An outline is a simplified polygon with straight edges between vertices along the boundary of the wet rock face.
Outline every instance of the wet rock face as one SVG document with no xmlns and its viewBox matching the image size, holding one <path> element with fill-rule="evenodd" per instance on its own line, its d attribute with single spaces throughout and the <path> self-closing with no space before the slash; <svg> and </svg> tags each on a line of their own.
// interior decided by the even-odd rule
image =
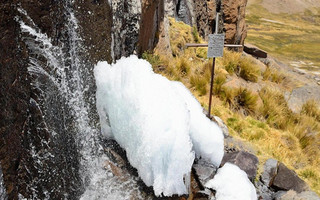
<svg viewBox="0 0 320 200">
<path fill-rule="evenodd" d="M 86 49 L 90 55 L 89 60 L 90 58 L 91 63 L 96 63 L 99 61 L 105 61 L 112 62 L 111 52 L 111 48 L 110 50 L 112 39 L 111 41 L 110 32 L 113 21 L 112 16 L 111 7 L 107 1 L 99 0 L 93 1 L 76 1 L 76 6 L 75 4 L 76 11 L 75 15 L 79 22 L 81 35 L 85 45 Z"/>
<path fill-rule="evenodd" d="M 194 165 L 193 163 L 193 168 L 197 177 L 197 178 L 200 183 L 202 188 L 203 188 L 206 183 L 213 178 L 216 173 L 218 169 L 219 168 L 215 166 L 210 163 L 200 159 Z"/>
<path fill-rule="evenodd" d="M 0 80 L 1 81 L 0 94 L 2 112 L 0 114 L 0 139 L 0 156 L 4 183 L 9 199 L 16 199 L 17 197 L 18 173 L 19 175 L 18 169 L 22 160 L 27 152 L 24 148 L 23 139 L 25 135 L 23 131 L 26 124 L 28 113 L 27 113 L 31 90 L 29 77 L 27 71 L 27 61 L 28 57 L 25 46 L 19 37 L 19 27 L 13 18 L 18 14 L 15 8 L 11 1 L 7 1 L 0 4 L 0 14 L 1 18 L 0 27 Z"/>
<path fill-rule="evenodd" d="M 0 46 L 1 55 L 0 60 L 1 102 L 1 106 L 3 110 L 0 115 L 1 120 L 0 125 L 0 153 L 4 184 L 7 192 L 8 199 L 17 199 L 18 193 L 27 198 L 37 198 L 41 199 L 45 198 L 45 191 L 50 190 L 53 192 L 46 194 L 52 198 L 62 198 L 66 192 L 75 197 L 77 192 L 70 188 L 79 187 L 79 182 L 77 172 L 77 153 L 74 147 L 74 142 L 72 136 L 67 134 L 53 141 L 48 131 L 48 125 L 56 126 L 50 119 L 44 120 L 44 116 L 47 111 L 44 105 L 44 98 L 38 90 L 30 84 L 36 79 L 28 73 L 28 68 L 30 64 L 31 50 L 28 45 L 28 40 L 25 34 L 21 32 L 20 27 L 14 17 L 19 17 L 23 20 L 28 20 L 25 16 L 18 12 L 18 8 L 23 8 L 38 26 L 40 30 L 48 35 L 53 39 L 52 43 L 58 43 L 63 36 L 62 28 L 65 16 L 60 11 L 63 6 L 60 2 L 42 1 L 20 1 L 19 4 L 15 1 L 6 1 L 0 5 L 1 24 L 0 27 Z M 44 82 L 49 81 L 44 77 L 40 77 Z M 54 122 L 58 124 L 61 123 L 61 119 Z M 66 178 L 68 174 L 73 180 Z M 39 57 L 42 62 L 47 61 Z M 67 145 L 63 144 L 63 141 L 69 144 Z"/>
<path fill-rule="evenodd" d="M 75 139 L 76 132 L 74 128 L 72 116 L 67 114 L 70 110 L 66 107 L 64 96 L 60 95 L 55 86 L 48 77 L 42 75 L 36 76 L 27 72 L 32 60 L 42 64 L 45 70 L 48 62 L 47 58 L 36 51 L 33 45 L 40 46 L 30 34 L 22 32 L 18 20 L 22 21 L 36 30 L 47 35 L 53 45 L 59 47 L 68 58 L 65 59 L 66 66 L 69 66 L 72 44 L 70 40 L 71 34 L 67 27 L 71 15 L 65 10 L 72 9 L 79 22 L 79 26 L 76 31 L 80 33 L 84 43 L 79 56 L 83 58 L 82 63 L 94 63 L 101 59 L 111 61 L 111 53 L 110 48 L 111 36 L 110 5 L 105 1 L 92 1 L 88 2 L 78 1 L 73 5 L 67 1 L 59 1 L 45 0 L 41 1 L 29 0 L 21 0 L 17 1 L 6 1 L 0 4 L 0 79 L 1 83 L 0 96 L 2 111 L 0 115 L 0 160 L 3 176 L 3 180 L 8 199 L 17 199 L 19 194 L 26 198 L 51 199 L 78 198 L 84 188 L 79 172 L 79 155 Z M 91 72 L 84 81 L 90 89 L 84 94 L 88 97 L 94 97 L 95 92 L 94 81 L 92 72 L 93 64 L 87 64 L 87 71 Z M 90 119 L 97 119 L 94 100 L 89 111 Z M 17 8 L 25 10 L 26 14 L 19 12 Z"/>
<path fill-rule="evenodd" d="M 267 58 L 268 55 L 266 51 L 263 50 L 258 48 L 259 47 L 253 46 L 255 45 L 246 44 L 244 47 L 244 51 L 249 54 L 257 58 Z"/>
<path fill-rule="evenodd" d="M 134 52 L 136 48 L 138 41 L 139 35 L 142 5 L 140 0 L 125 1 L 121 0 L 113 0 L 112 3 L 113 22 L 111 35 L 112 35 L 113 42 L 112 46 L 113 52 L 111 52 L 114 60 L 121 58 L 121 56 L 128 56 Z"/>
</svg>

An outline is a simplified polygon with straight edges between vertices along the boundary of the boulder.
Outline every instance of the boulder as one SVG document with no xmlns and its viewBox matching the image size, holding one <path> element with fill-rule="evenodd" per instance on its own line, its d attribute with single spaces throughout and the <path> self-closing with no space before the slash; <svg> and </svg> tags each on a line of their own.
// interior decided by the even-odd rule
<svg viewBox="0 0 320 200">
<path fill-rule="evenodd" d="M 255 184 L 256 192 L 257 190 L 257 195 L 259 200 L 273 200 L 274 191 L 272 190 L 261 182 L 263 181 L 260 180 L 254 183 Z"/>
<path fill-rule="evenodd" d="M 193 168 L 195 172 L 197 178 L 202 187 L 203 189 L 205 184 L 205 183 L 212 179 L 216 173 L 218 168 L 210 163 L 205 161 L 201 159 L 198 162 L 193 165 Z"/>
<path fill-rule="evenodd" d="M 309 85 L 305 85 L 303 86 L 292 90 L 292 91 L 288 98 L 288 105 L 291 110 L 296 113 L 298 113 L 300 112 L 303 105 L 305 103 L 309 100 L 313 99 L 317 101 L 320 101 L 320 87 L 316 85 L 315 86 Z"/>
<path fill-rule="evenodd" d="M 277 173 L 278 161 L 274 159 L 268 159 L 265 164 L 264 166 L 264 170 L 261 176 L 261 180 L 265 185 L 269 187 L 272 183 L 272 182 L 275 177 Z"/>
<path fill-rule="evenodd" d="M 249 44 L 245 44 L 244 48 L 244 52 L 245 52 L 255 57 L 260 58 L 267 58 L 268 54 L 267 56 L 267 52 L 264 51 L 253 45 Z"/>
<path fill-rule="evenodd" d="M 292 190 L 288 190 L 290 191 L 280 191 L 275 194 L 274 197 L 275 200 L 320 200 L 320 198 L 316 193 L 311 191 L 307 191 L 299 193 L 296 192 Z"/>
<path fill-rule="evenodd" d="M 239 168 L 247 173 L 248 177 L 250 180 L 254 180 L 256 176 L 257 172 L 257 167 L 259 162 L 257 157 L 253 154 L 243 151 L 237 151 L 239 152 L 226 153 L 221 163 L 221 167 L 222 166 L 227 162 L 237 165 Z"/>
<path fill-rule="evenodd" d="M 287 191 L 289 190 L 293 190 L 300 193 L 301 192 L 306 191 L 308 188 L 307 184 L 301 179 L 298 176 L 294 171 L 289 169 L 282 163 L 280 163 L 278 167 L 277 173 L 271 185 L 271 187 L 272 187 L 278 190 L 283 190 Z"/>
</svg>

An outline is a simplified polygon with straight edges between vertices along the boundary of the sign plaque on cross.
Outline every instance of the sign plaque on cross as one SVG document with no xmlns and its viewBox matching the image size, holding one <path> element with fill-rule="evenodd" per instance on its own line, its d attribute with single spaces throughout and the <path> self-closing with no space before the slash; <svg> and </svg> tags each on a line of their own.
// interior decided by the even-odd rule
<svg viewBox="0 0 320 200">
<path fill-rule="evenodd" d="M 208 37 L 208 47 L 207 56 L 208 58 L 221 57 L 223 56 L 224 40 L 224 34 L 210 34 Z"/>
<path fill-rule="evenodd" d="M 224 44 L 224 34 L 218 34 L 219 14 L 217 12 L 216 19 L 215 33 L 208 36 L 208 44 L 192 44 L 188 43 L 187 42 L 186 47 L 208 47 L 208 51 L 207 56 L 209 58 L 213 58 L 213 62 L 211 71 L 211 75 L 210 94 L 209 99 L 208 116 L 211 120 L 211 112 L 212 94 L 214 78 L 215 60 L 216 57 L 223 57 L 223 48 L 226 47 L 237 47 L 235 48 L 243 47 L 243 45 L 228 44 Z"/>
</svg>

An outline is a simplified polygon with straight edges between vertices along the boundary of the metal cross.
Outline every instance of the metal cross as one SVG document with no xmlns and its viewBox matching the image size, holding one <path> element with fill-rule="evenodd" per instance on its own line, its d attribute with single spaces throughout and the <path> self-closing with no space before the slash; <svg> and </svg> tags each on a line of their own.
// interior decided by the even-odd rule
<svg viewBox="0 0 320 200">
<path fill-rule="evenodd" d="M 209 58 L 213 57 L 213 62 L 211 72 L 211 79 L 210 90 L 209 103 L 208 114 L 208 118 L 211 119 L 211 112 L 212 94 L 214 77 L 215 63 L 215 58 L 218 57 L 222 57 L 223 53 L 223 47 L 231 47 L 229 48 L 238 47 L 243 47 L 243 45 L 225 44 L 224 43 L 224 35 L 222 34 L 218 34 L 218 33 L 219 13 L 217 11 L 216 18 L 215 29 L 215 33 L 209 35 L 209 40 L 208 44 L 199 44 L 187 43 L 186 45 L 187 49 L 189 47 L 208 47 L 208 52 L 207 57 Z"/>
</svg>

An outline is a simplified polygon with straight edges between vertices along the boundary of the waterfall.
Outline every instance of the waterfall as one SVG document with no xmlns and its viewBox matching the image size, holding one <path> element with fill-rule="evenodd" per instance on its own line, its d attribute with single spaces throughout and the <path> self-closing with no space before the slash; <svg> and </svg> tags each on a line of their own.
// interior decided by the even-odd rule
<svg viewBox="0 0 320 200">
<path fill-rule="evenodd" d="M 41 151 L 30 139 L 29 146 L 31 156 L 35 164 L 34 168 L 38 177 L 31 180 L 26 187 L 28 191 L 32 191 L 32 198 L 47 199 L 60 198 L 69 199 L 129 199 L 133 192 L 137 199 L 139 194 L 135 178 L 129 178 L 124 182 L 112 174 L 111 169 L 104 166 L 106 162 L 111 162 L 101 146 L 100 132 L 95 106 L 95 96 L 90 95 L 90 90 L 94 90 L 93 64 L 84 59 L 87 55 L 80 36 L 78 22 L 74 14 L 72 1 L 67 1 L 62 4 L 66 24 L 64 30 L 63 38 L 59 38 L 55 41 L 41 30 L 22 7 L 18 8 L 20 15 L 15 18 L 20 25 L 22 37 L 27 46 L 29 54 L 29 64 L 28 71 L 32 79 L 32 86 L 37 96 L 30 99 L 30 104 L 40 111 L 45 121 L 38 128 L 49 133 L 49 139 L 41 139 Z M 33 137 L 32 130 L 26 133 Z M 28 166 L 24 167 L 29 172 Z M 20 194 L 20 199 L 25 198 Z"/>
<path fill-rule="evenodd" d="M 1 165 L 0 166 L 0 199 L 5 200 L 7 199 L 5 185 L 4 187 L 3 176 Z"/>
</svg>

